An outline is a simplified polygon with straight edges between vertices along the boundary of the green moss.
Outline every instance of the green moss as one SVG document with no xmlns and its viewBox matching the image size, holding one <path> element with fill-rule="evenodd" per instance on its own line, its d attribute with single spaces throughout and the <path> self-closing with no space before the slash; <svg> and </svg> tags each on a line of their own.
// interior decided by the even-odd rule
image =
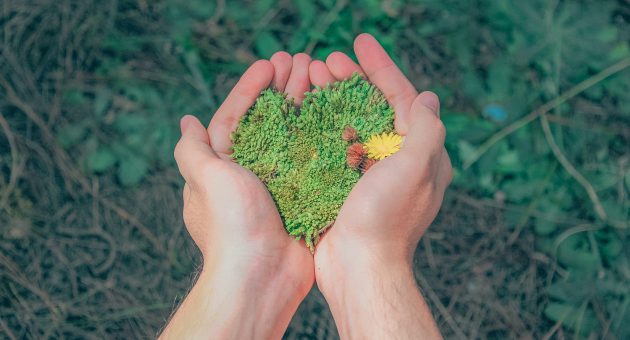
<svg viewBox="0 0 630 340">
<path fill-rule="evenodd" d="M 304 238 L 309 248 L 315 244 L 321 231 L 334 221 L 345 199 L 360 176 L 360 172 L 346 166 L 346 152 L 349 142 L 342 140 L 342 132 L 347 125 L 356 129 L 361 142 L 378 133 L 394 131 L 394 113 L 381 92 L 370 83 L 355 75 L 351 79 L 332 84 L 315 92 L 308 93 L 300 111 L 284 95 L 269 89 L 262 92 L 254 105 L 242 119 L 233 136 L 233 158 L 240 164 L 253 172 L 265 183 L 277 205 L 288 232 L 297 238 Z"/>
</svg>

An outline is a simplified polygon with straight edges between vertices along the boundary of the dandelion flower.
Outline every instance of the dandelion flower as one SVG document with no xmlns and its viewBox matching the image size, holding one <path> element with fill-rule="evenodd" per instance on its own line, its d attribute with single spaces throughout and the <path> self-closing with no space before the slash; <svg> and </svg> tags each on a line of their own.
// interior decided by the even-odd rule
<svg viewBox="0 0 630 340">
<path fill-rule="evenodd" d="M 368 155 L 368 157 L 377 160 L 381 160 L 399 151 L 402 143 L 402 136 L 392 132 L 389 132 L 371 136 L 367 142 L 364 145 Z"/>
</svg>

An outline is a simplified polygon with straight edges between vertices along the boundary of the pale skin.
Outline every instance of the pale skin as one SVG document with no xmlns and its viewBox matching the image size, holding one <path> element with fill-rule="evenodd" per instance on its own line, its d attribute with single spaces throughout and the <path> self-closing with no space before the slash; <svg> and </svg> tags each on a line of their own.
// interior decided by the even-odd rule
<svg viewBox="0 0 630 340">
<path fill-rule="evenodd" d="M 315 282 L 328 302 L 342 339 L 388 338 L 407 339 L 441 339 L 440 333 L 414 279 L 412 268 L 413 253 L 420 239 L 437 214 L 446 188 L 452 177 L 450 161 L 444 146 L 444 127 L 439 118 L 439 100 L 432 92 L 418 93 L 374 38 L 364 33 L 354 41 L 358 64 L 341 52 L 332 53 L 325 62 L 312 60 L 305 53 L 291 56 L 284 52 L 277 53 L 268 61 L 258 61 L 247 70 L 215 115 L 206 130 L 195 117 L 185 116 L 181 121 L 182 137 L 176 148 L 175 155 L 180 171 L 186 182 L 184 189 L 184 223 L 203 256 L 204 263 L 198 280 L 161 335 L 163 339 L 198 338 L 241 339 L 246 338 L 280 338 L 300 303 Z M 334 224 L 320 240 L 313 256 L 302 242 L 296 241 L 285 232 L 278 212 L 265 186 L 250 172 L 230 160 L 230 134 L 261 91 L 270 86 L 286 93 L 299 105 L 312 85 L 323 86 L 330 82 L 347 78 L 355 72 L 362 73 L 383 92 L 396 112 L 395 125 L 397 132 L 406 137 L 404 144 L 398 153 L 376 164 L 356 184 L 342 207 Z"/>
</svg>

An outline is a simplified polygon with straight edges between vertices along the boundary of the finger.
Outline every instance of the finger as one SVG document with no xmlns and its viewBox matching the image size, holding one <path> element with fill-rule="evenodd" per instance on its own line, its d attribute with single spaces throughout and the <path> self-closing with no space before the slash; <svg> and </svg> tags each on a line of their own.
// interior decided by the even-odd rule
<svg viewBox="0 0 630 340">
<path fill-rule="evenodd" d="M 285 88 L 291 72 L 293 59 L 289 53 L 282 51 L 276 53 L 270 58 L 270 62 L 274 65 L 274 76 L 271 84 L 277 91 L 284 92 Z"/>
<path fill-rule="evenodd" d="M 198 172 L 201 168 L 201 164 L 213 162 L 219 159 L 217 155 L 210 146 L 210 141 L 207 131 L 201 123 L 195 116 L 187 115 L 181 119 L 180 124 L 182 135 L 175 148 L 174 155 L 180 172 L 187 183 L 194 183 Z"/>
<path fill-rule="evenodd" d="M 355 52 L 360 65 L 368 79 L 383 92 L 389 103 L 394 108 L 396 115 L 395 125 L 398 132 L 402 134 L 406 134 L 409 126 L 407 119 L 408 112 L 414 99 L 418 94 L 414 86 L 403 74 L 376 39 L 367 33 L 362 33 L 355 39 L 354 48 Z"/>
<path fill-rule="evenodd" d="M 312 61 L 309 67 L 309 76 L 311 83 L 315 86 L 324 87 L 328 84 L 336 81 L 335 77 L 332 74 L 325 63 L 319 60 L 314 60 L 316 61 Z"/>
<path fill-rule="evenodd" d="M 345 54 L 341 52 L 333 52 L 328 56 L 326 60 L 326 64 L 334 77 L 338 80 L 343 80 L 351 77 L 355 72 L 363 75 L 364 73 L 360 66 L 356 63 L 349 57 Z"/>
<path fill-rule="evenodd" d="M 424 156 L 428 156 L 433 161 L 434 157 L 438 162 L 444 147 L 444 143 L 446 132 L 444 125 L 439 118 L 439 114 L 434 111 L 435 103 L 431 102 L 438 98 L 432 93 L 427 91 L 428 95 L 422 96 L 419 95 L 412 103 L 409 115 L 409 128 L 401 150 L 415 158 L 428 159 Z"/>
<path fill-rule="evenodd" d="M 434 92 L 430 91 L 424 91 L 419 94 L 417 98 L 414 100 L 414 104 L 418 105 L 422 105 L 428 107 L 431 111 L 431 113 L 435 115 L 439 118 L 440 116 L 440 103 L 439 98 Z"/>
<path fill-rule="evenodd" d="M 309 66 L 311 61 L 311 57 L 304 53 L 299 53 L 293 56 L 293 63 L 290 76 L 286 86 L 285 92 L 287 93 L 288 98 L 293 98 L 296 105 L 301 105 L 306 92 L 310 91 Z"/>
<path fill-rule="evenodd" d="M 230 149 L 232 144 L 230 135 L 236 128 L 241 118 L 254 103 L 261 92 L 268 87 L 274 75 L 274 68 L 272 63 L 266 60 L 259 60 L 252 65 L 243 75 L 214 115 L 209 125 L 208 130 L 212 147 L 217 153 L 226 155 L 231 153 Z"/>
</svg>

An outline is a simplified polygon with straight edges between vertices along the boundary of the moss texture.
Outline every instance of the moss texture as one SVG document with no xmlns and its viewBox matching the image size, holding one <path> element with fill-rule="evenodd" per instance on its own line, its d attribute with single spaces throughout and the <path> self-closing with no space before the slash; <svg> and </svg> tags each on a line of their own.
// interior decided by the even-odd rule
<svg viewBox="0 0 630 340">
<path fill-rule="evenodd" d="M 300 110 L 285 95 L 270 89 L 263 91 L 253 106 L 243 118 L 233 136 L 233 158 L 241 165 L 255 173 L 266 185 L 277 205 L 289 234 L 298 238 L 304 238 L 308 246 L 312 248 L 319 238 L 319 234 L 334 221 L 344 201 L 361 174 L 360 170 L 351 168 L 346 162 L 347 150 L 352 143 L 343 139 L 344 130 L 349 126 L 355 129 L 359 142 L 364 142 L 374 134 L 393 131 L 394 112 L 379 89 L 357 75 L 307 94 Z"/>
</svg>

